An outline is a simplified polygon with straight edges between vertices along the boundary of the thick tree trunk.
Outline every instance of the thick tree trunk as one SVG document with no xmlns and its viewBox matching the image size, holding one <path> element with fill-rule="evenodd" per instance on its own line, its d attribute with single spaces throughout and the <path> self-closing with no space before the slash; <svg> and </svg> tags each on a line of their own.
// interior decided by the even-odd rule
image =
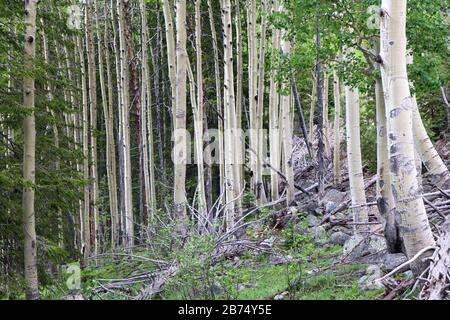
<svg viewBox="0 0 450 320">
<path fill-rule="evenodd" d="M 25 1 L 25 38 L 24 61 L 24 69 L 27 70 L 29 75 L 24 78 L 23 87 L 23 106 L 30 111 L 25 117 L 23 121 L 24 146 L 23 171 L 23 180 L 27 183 L 23 191 L 23 198 L 22 202 L 23 208 L 24 251 L 24 269 L 26 285 L 26 293 L 27 299 L 37 300 L 39 297 L 37 267 L 37 243 L 35 227 L 35 193 L 34 189 L 35 179 L 35 163 L 36 135 L 34 110 L 35 104 L 35 80 L 32 74 L 34 74 L 34 64 L 36 45 L 36 32 L 37 0 Z"/>
<path fill-rule="evenodd" d="M 399 228 L 407 256 L 411 258 L 421 250 L 429 246 L 433 246 L 435 242 L 431 231 L 417 179 L 417 172 L 414 160 L 413 113 L 414 108 L 411 97 L 408 80 L 406 59 L 407 55 L 406 48 L 406 24 L 407 4 L 406 0 L 382 0 L 382 7 L 383 15 L 381 25 L 381 49 L 383 85 L 385 91 L 388 119 L 388 136 L 390 169 L 394 199 L 396 206 L 396 213 L 399 219 Z M 412 267 L 416 273 L 423 269 L 424 265 L 421 260 L 417 260 Z"/>
</svg>

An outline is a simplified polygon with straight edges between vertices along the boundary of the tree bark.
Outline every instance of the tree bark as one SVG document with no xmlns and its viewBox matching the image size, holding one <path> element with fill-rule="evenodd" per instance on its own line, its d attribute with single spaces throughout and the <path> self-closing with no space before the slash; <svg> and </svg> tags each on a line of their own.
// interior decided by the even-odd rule
<svg viewBox="0 0 450 320">
<path fill-rule="evenodd" d="M 406 24 L 407 4 L 406 0 L 382 0 L 382 8 L 383 16 L 381 22 L 381 49 L 383 84 L 386 100 L 389 130 L 388 135 L 390 170 L 392 181 L 392 186 L 396 209 L 399 220 L 399 228 L 407 256 L 411 258 L 421 250 L 429 246 L 434 246 L 435 242 L 431 231 L 417 179 L 417 172 L 414 160 L 413 113 L 414 109 L 409 88 L 406 59 L 407 55 L 406 48 L 407 41 L 406 36 Z M 415 273 L 419 273 L 425 266 L 421 260 L 416 260 L 412 267 Z"/>
<path fill-rule="evenodd" d="M 334 104 L 335 108 L 334 113 L 334 158 L 333 162 L 334 174 L 334 182 L 335 186 L 339 186 L 342 182 L 340 166 L 340 158 L 341 152 L 340 148 L 341 142 L 340 140 L 341 136 L 340 132 L 341 126 L 341 107 L 340 84 L 340 80 L 338 75 L 336 69 L 333 69 L 334 89 Z"/>
<path fill-rule="evenodd" d="M 32 74 L 34 74 L 34 63 L 36 47 L 36 32 L 37 0 L 25 1 L 25 30 L 24 69 L 28 71 L 23 82 L 23 104 L 25 109 L 27 109 L 27 114 L 24 118 L 23 123 L 24 144 L 23 173 L 23 177 L 25 184 L 22 203 L 23 207 L 24 254 L 24 266 L 26 286 L 26 293 L 27 299 L 34 300 L 39 300 L 37 265 L 37 244 L 35 226 L 35 193 L 34 189 L 35 181 L 35 167 L 36 135 L 34 110 L 35 104 L 35 80 Z"/>
</svg>

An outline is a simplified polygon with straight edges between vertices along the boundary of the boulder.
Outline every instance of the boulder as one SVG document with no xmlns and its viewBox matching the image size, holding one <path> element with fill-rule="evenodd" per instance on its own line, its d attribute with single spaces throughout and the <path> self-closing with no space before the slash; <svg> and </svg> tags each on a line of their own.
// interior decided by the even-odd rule
<svg viewBox="0 0 450 320">
<path fill-rule="evenodd" d="M 339 231 L 334 233 L 333 233 L 330 238 L 329 242 L 333 244 L 343 245 L 352 237 L 347 234 L 343 232 Z"/>
<path fill-rule="evenodd" d="M 307 223 L 310 228 L 318 226 L 320 224 L 321 220 L 318 219 L 315 215 L 309 214 L 306 219 Z"/>
<path fill-rule="evenodd" d="M 386 253 L 382 258 L 382 268 L 387 272 L 394 270 L 394 269 L 407 261 L 408 261 L 407 256 L 401 253 L 392 254 Z M 404 272 L 408 269 L 407 265 L 403 270 L 399 270 Z"/>
<path fill-rule="evenodd" d="M 311 228 L 311 233 L 313 237 L 314 242 L 318 243 L 319 244 L 323 244 L 327 242 L 327 234 L 325 228 L 322 226 L 318 226 Z"/>
<path fill-rule="evenodd" d="M 321 202 L 324 206 L 325 210 L 325 214 L 332 212 L 343 202 L 347 199 L 346 198 L 347 194 L 345 192 L 341 192 L 335 189 L 330 189 L 324 196 L 321 200 Z"/>
<path fill-rule="evenodd" d="M 365 275 L 359 279 L 358 284 L 361 291 L 366 291 L 382 289 L 384 288 L 384 286 L 379 280 L 382 276 L 382 272 L 380 267 L 376 265 L 371 265 L 367 267 L 366 271 L 366 275 Z"/>
</svg>

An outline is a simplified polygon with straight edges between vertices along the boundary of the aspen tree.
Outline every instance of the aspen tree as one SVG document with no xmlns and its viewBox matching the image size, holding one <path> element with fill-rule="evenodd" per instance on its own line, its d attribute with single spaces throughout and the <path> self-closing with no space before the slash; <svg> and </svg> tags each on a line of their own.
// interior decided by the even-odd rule
<svg viewBox="0 0 450 320">
<path fill-rule="evenodd" d="M 98 186 L 97 159 L 97 141 L 96 137 L 97 125 L 97 84 L 96 59 L 93 19 L 93 5 L 92 0 L 87 0 L 86 7 L 86 41 L 88 68 L 89 98 L 89 107 L 90 113 L 89 117 L 90 121 L 89 126 L 90 165 L 90 177 L 91 181 L 90 190 L 91 195 L 90 200 L 91 224 L 93 228 L 91 231 L 91 240 L 93 240 L 94 250 L 95 257 L 99 251 L 99 224 L 98 201 L 98 195 L 99 191 Z"/>
<path fill-rule="evenodd" d="M 383 92 L 383 86 L 381 78 L 376 78 L 375 83 L 376 120 L 377 128 L 377 207 L 382 217 L 386 220 L 385 227 L 385 236 L 388 250 L 392 253 L 395 253 L 399 251 L 398 247 L 397 230 L 395 216 L 395 202 L 393 197 L 391 179 L 389 168 L 388 137 L 388 126 L 386 112 L 386 107 L 385 98 Z M 375 47 L 377 55 L 378 53 L 379 55 L 380 45 L 378 40 Z"/>
<path fill-rule="evenodd" d="M 334 100 L 334 107 L 335 105 L 334 114 L 334 158 L 333 162 L 334 172 L 334 182 L 335 186 L 340 185 L 342 180 L 341 176 L 340 165 L 340 148 L 341 140 L 340 142 L 341 133 L 340 135 L 341 112 L 340 81 L 339 77 L 335 68 L 333 68 Z"/>
<path fill-rule="evenodd" d="M 422 120 L 418 107 L 415 95 L 412 96 L 413 112 L 413 132 L 415 141 L 421 160 L 434 181 L 433 182 L 438 188 L 449 189 L 450 187 L 450 173 L 447 167 L 433 145 L 433 144 L 428 135 Z"/>
<path fill-rule="evenodd" d="M 205 171 L 203 152 L 203 144 L 204 116 L 205 118 L 204 109 L 203 76 L 202 43 L 201 39 L 202 33 L 201 22 L 202 24 L 201 13 L 201 0 L 195 0 L 195 39 L 196 55 L 197 95 L 196 100 L 191 98 L 191 101 L 197 102 L 193 104 L 194 124 L 196 152 L 196 157 L 198 173 L 198 185 L 197 189 L 198 199 L 198 210 L 203 219 L 207 220 L 207 211 L 208 209 L 206 201 L 205 182 L 204 169 Z M 191 80 L 191 88 L 195 88 L 195 81 Z"/>
<path fill-rule="evenodd" d="M 243 103 L 243 81 L 244 71 L 242 31 L 241 23 L 241 19 L 240 0 L 235 0 L 235 18 L 236 50 L 236 128 L 238 133 L 237 140 L 238 151 L 237 152 L 238 163 L 240 172 L 239 173 L 240 177 L 239 181 L 240 185 L 240 189 L 244 188 L 244 176 L 245 176 L 242 164 L 243 164 L 243 159 L 245 152 L 245 142 L 241 140 L 246 138 L 239 136 L 243 133 L 242 129 Z"/>
<path fill-rule="evenodd" d="M 292 157 L 292 142 L 293 132 L 292 125 L 291 90 L 290 88 L 288 95 L 281 95 L 280 100 L 281 118 L 280 124 L 282 128 L 282 135 L 283 141 L 282 146 L 283 150 L 284 172 L 286 179 L 287 186 L 286 192 L 287 206 L 292 205 L 295 201 L 295 185 L 293 168 Z M 290 54 L 290 42 L 285 39 L 287 33 L 283 32 L 281 36 L 281 40 L 280 45 L 283 55 L 286 56 Z"/>
<path fill-rule="evenodd" d="M 217 105 L 216 108 L 218 111 L 218 137 L 219 151 L 218 149 L 219 157 L 219 167 L 220 185 L 219 192 L 220 190 L 220 195 L 224 194 L 225 172 L 225 162 L 224 157 L 225 153 L 224 146 L 224 139 L 223 116 L 223 107 L 220 74 L 219 54 L 217 34 L 215 26 L 213 11 L 211 0 L 208 0 L 208 9 L 210 24 L 212 38 L 214 57 L 215 78 L 216 100 Z"/>
<path fill-rule="evenodd" d="M 166 174 L 165 159 L 163 150 L 164 144 L 164 138 L 162 124 L 163 120 L 161 116 L 162 99 L 161 94 L 161 53 L 161 30 L 160 7 L 160 3 L 158 0 L 156 11 L 157 9 L 156 24 L 156 35 L 155 39 L 156 45 L 153 51 L 152 59 L 154 74 L 154 90 L 156 109 L 156 121 L 157 137 L 157 141 L 159 160 L 159 169 L 162 174 L 161 181 L 166 184 L 167 178 Z"/>
<path fill-rule="evenodd" d="M 107 169 L 108 183 L 109 201 L 111 216 L 111 247 L 114 249 L 119 239 L 119 213 L 117 191 L 116 153 L 116 149 L 114 131 L 114 116 L 113 101 L 114 97 L 113 92 L 113 82 L 110 61 L 110 50 L 109 45 L 110 39 L 108 18 L 111 10 L 108 5 L 108 1 L 105 1 L 104 6 L 105 17 L 104 28 L 104 38 L 107 81 L 107 106 L 103 106 L 104 110 L 106 134 L 107 141 L 106 145 L 107 153 Z M 101 47 L 100 36 L 99 38 L 99 47 Z M 99 59 L 99 65 L 101 64 L 100 59 L 101 53 Z"/>
<path fill-rule="evenodd" d="M 280 30 L 273 27 L 272 32 L 272 58 L 271 56 L 272 71 L 270 75 L 269 104 L 269 131 L 270 165 L 278 171 L 280 168 L 281 155 L 280 144 L 280 125 L 279 121 L 280 107 L 279 84 L 275 77 L 274 65 L 276 56 L 280 50 Z M 271 200 L 273 201 L 278 199 L 279 195 L 279 174 L 273 170 L 271 172 Z M 274 0 L 272 3 L 272 13 L 277 13 L 279 9 L 278 0 Z"/>
<path fill-rule="evenodd" d="M 116 22 L 118 19 L 118 14 L 117 10 L 118 8 L 116 0 L 111 0 L 111 6 L 110 15 L 112 28 L 113 38 L 112 44 L 113 46 L 116 80 L 118 108 L 118 142 L 117 146 L 119 165 L 119 188 L 120 194 L 119 213 L 118 230 L 117 235 L 123 243 L 125 231 L 125 214 L 126 196 L 124 178 L 125 172 L 123 167 L 125 154 L 123 146 L 123 116 L 122 112 L 123 100 L 122 95 L 123 97 L 121 82 L 122 84 L 121 69 L 120 50 L 117 39 L 120 38 L 117 31 Z"/>
<path fill-rule="evenodd" d="M 258 67 L 257 100 L 257 113 L 256 117 L 257 125 L 257 145 L 256 168 L 255 172 L 256 176 L 256 182 L 257 198 L 259 205 L 261 205 L 267 202 L 263 179 L 263 168 L 262 164 L 264 160 L 263 146 L 264 138 L 263 132 L 264 116 L 264 103 L 265 81 L 265 53 L 267 21 L 266 16 L 266 0 L 261 0 L 261 10 L 260 35 L 260 39 L 258 59 Z"/>
<path fill-rule="evenodd" d="M 141 114 L 141 118 L 143 122 L 141 130 L 142 130 L 143 166 L 144 178 L 145 202 L 149 207 L 147 211 L 149 216 L 144 216 L 144 226 L 148 227 L 153 218 L 156 208 L 156 194 L 155 185 L 154 162 L 153 129 L 151 107 L 151 83 L 148 60 L 147 48 L 148 38 L 146 5 L 144 0 L 140 0 L 141 26 L 142 29 L 141 34 L 142 49 L 141 47 L 142 63 L 142 74 L 141 99 L 142 103 Z"/>
<path fill-rule="evenodd" d="M 331 155 L 330 136 L 329 138 L 330 133 L 329 116 L 329 79 L 328 68 L 324 67 L 323 92 L 323 123 L 324 139 L 323 137 L 324 143 L 324 154 L 326 158 L 326 159 L 330 159 Z"/>
<path fill-rule="evenodd" d="M 121 137 L 120 138 L 119 153 L 122 153 L 122 161 L 121 165 L 123 172 L 121 181 L 123 190 L 121 210 L 123 210 L 123 225 L 122 227 L 124 235 L 123 240 L 125 247 L 132 247 L 134 244 L 134 220 L 132 202 L 131 163 L 130 148 L 130 135 L 129 112 L 130 108 L 129 93 L 129 68 L 128 63 L 129 59 L 126 44 L 124 25 L 125 20 L 124 11 L 124 0 L 117 0 L 118 31 L 120 48 L 119 52 L 120 68 L 120 95 L 121 99 L 119 109 L 119 121 Z"/>
<path fill-rule="evenodd" d="M 81 247 L 83 256 L 82 263 L 83 266 L 87 266 L 88 260 L 90 253 L 91 242 L 90 241 L 90 225 L 89 221 L 90 195 L 88 182 L 90 177 L 89 170 L 89 121 L 88 98 L 88 92 L 86 76 L 85 56 L 84 43 L 79 35 L 77 37 L 77 50 L 79 54 L 80 69 L 81 75 L 82 109 L 82 134 L 83 156 L 83 177 L 85 181 L 84 192 L 84 198 L 83 215 L 81 221 Z"/>
<path fill-rule="evenodd" d="M 414 159 L 413 114 L 413 105 L 407 76 L 406 27 L 407 0 L 382 0 L 382 12 L 384 12 L 381 22 L 381 49 L 383 85 L 385 92 L 388 120 L 388 135 L 390 170 L 393 192 L 396 208 L 395 210 L 399 220 L 399 229 L 407 257 L 411 258 L 424 248 L 436 245 L 431 231 L 417 179 L 417 172 Z M 417 259 L 413 266 L 413 271 L 419 274 L 425 265 Z"/>
<path fill-rule="evenodd" d="M 174 138 L 175 145 L 174 150 L 174 207 L 177 220 L 183 225 L 179 225 L 182 236 L 186 236 L 186 192 L 185 188 L 186 170 L 187 155 L 186 118 L 186 80 L 187 72 L 186 29 L 186 0 L 177 0 L 176 5 L 176 93 L 174 119 L 175 117 Z"/>
<path fill-rule="evenodd" d="M 43 27 L 42 34 L 43 51 L 44 57 L 44 61 L 47 66 L 49 65 L 50 53 L 49 54 L 48 40 L 44 29 Z M 57 221 L 58 219 L 58 231 L 57 229 L 59 239 L 59 243 L 60 247 L 63 247 L 63 231 L 62 212 L 61 208 L 58 208 Z M 60 149 L 60 141 L 58 128 L 56 123 L 53 121 L 52 128 L 54 140 L 54 145 L 56 149 Z M 46 88 L 47 92 L 47 99 L 50 105 L 54 99 L 53 92 L 53 88 L 48 79 Z M 55 162 L 55 170 L 59 172 L 61 165 L 59 158 Z M 47 110 L 51 115 L 52 117 L 56 117 L 55 113 L 47 106 Z M 41 23 L 44 27 L 44 21 L 41 17 Z"/>
<path fill-rule="evenodd" d="M 29 0 L 25 2 L 25 26 L 24 59 L 24 69 L 28 71 L 23 81 L 23 106 L 27 110 L 27 114 L 24 118 L 23 123 L 24 147 L 23 152 L 23 177 L 25 184 L 22 201 L 23 209 L 24 252 L 24 270 L 26 285 L 27 286 L 26 293 L 27 299 L 34 300 L 39 299 L 37 267 L 37 243 L 35 227 L 35 193 L 34 189 L 35 179 L 35 169 L 36 135 L 34 110 L 35 104 L 35 80 L 32 75 L 34 72 L 34 61 L 36 52 L 36 32 L 37 0 Z"/>
<path fill-rule="evenodd" d="M 235 106 L 233 56 L 233 42 L 232 29 L 231 6 L 230 0 L 222 0 L 222 13 L 224 45 L 224 110 L 223 114 L 224 120 L 225 165 L 225 180 L 226 206 L 225 210 L 226 214 L 226 222 L 227 228 L 233 227 L 235 220 L 240 215 L 239 184 L 239 167 L 237 163 L 236 150 L 236 111 Z"/>
<path fill-rule="evenodd" d="M 313 84 L 312 85 L 311 100 L 309 118 L 309 144 L 312 146 L 314 143 L 314 136 L 315 138 L 314 129 L 314 116 L 315 111 L 317 91 L 317 82 L 315 72 L 312 77 Z"/>
<path fill-rule="evenodd" d="M 358 88 L 352 88 L 346 85 L 345 87 L 346 107 L 346 123 L 347 151 L 348 167 L 350 186 L 350 191 L 352 203 L 353 219 L 355 223 L 368 223 L 368 214 L 366 204 L 366 200 L 362 167 L 362 160 L 360 142 L 360 101 Z M 369 231 L 367 225 L 355 225 L 355 232 L 361 233 Z"/>
<path fill-rule="evenodd" d="M 320 198 L 324 195 L 325 184 L 324 149 L 324 132 L 323 128 L 324 124 L 323 92 L 323 85 L 322 64 L 320 56 L 321 46 L 320 23 L 320 1 L 317 1 L 316 26 L 316 48 L 317 52 L 316 61 L 317 93 L 318 124 L 317 126 L 318 146 L 317 156 L 318 164 L 318 192 Z"/>
<path fill-rule="evenodd" d="M 249 108 L 249 124 L 250 134 L 249 136 L 250 148 L 255 151 L 250 153 L 250 159 L 251 183 L 252 189 L 257 199 L 259 199 L 258 188 L 257 182 L 262 180 L 258 178 L 259 175 L 257 166 L 258 150 L 258 128 L 257 111 L 258 99 L 257 95 L 258 75 L 258 53 L 257 49 L 256 10 L 256 0 L 248 0 L 247 9 L 247 24 L 248 46 L 248 86 L 249 94 L 248 92 Z"/>
<path fill-rule="evenodd" d="M 175 34 L 173 20 L 172 5 L 171 0 L 162 0 L 163 8 L 163 12 L 165 23 L 165 30 L 167 50 L 168 68 L 168 72 L 171 90 L 171 104 L 174 124 L 172 125 L 175 129 L 176 109 L 175 111 L 176 91 L 177 85 L 176 81 L 177 73 L 176 61 L 175 44 Z"/>
</svg>

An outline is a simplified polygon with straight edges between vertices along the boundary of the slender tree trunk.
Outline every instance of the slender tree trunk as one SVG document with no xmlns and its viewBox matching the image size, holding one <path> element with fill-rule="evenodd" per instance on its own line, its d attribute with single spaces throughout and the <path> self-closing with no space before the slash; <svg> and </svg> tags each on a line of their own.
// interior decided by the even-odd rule
<svg viewBox="0 0 450 320">
<path fill-rule="evenodd" d="M 382 71 L 385 96 L 390 97 L 386 100 L 388 119 L 388 135 L 390 170 L 392 181 L 392 185 L 397 214 L 399 219 L 399 228 L 407 256 L 411 258 L 424 248 L 435 244 L 428 220 L 417 179 L 417 171 L 414 163 L 413 106 L 408 80 L 406 59 L 407 55 L 406 48 L 406 24 L 407 4 L 406 0 L 382 0 L 382 12 L 384 12 L 381 23 L 381 57 L 383 61 Z M 419 258 L 413 265 L 413 271 L 419 273 L 425 266 Z"/>
<path fill-rule="evenodd" d="M 185 187 L 187 154 L 186 111 L 186 91 L 187 61 L 186 40 L 187 36 L 186 23 L 186 0 L 178 0 L 176 4 L 176 28 L 177 32 L 176 39 L 176 88 L 175 113 L 174 111 L 175 122 L 174 143 L 175 141 L 174 154 L 174 207 L 176 218 L 179 223 L 178 230 L 184 238 L 186 235 L 187 229 L 186 201 L 186 191 Z"/>
<path fill-rule="evenodd" d="M 142 127 L 142 140 L 143 164 L 145 199 L 144 203 L 147 203 L 148 207 L 145 211 L 147 214 L 144 218 L 144 226 L 148 228 L 149 227 L 155 213 L 156 207 L 156 192 L 155 187 L 154 162 L 153 129 L 151 107 L 151 83 L 148 60 L 147 48 L 148 38 L 146 5 L 144 0 L 140 0 L 141 24 L 142 30 L 141 34 L 142 48 L 142 81 L 141 94 L 142 100 L 141 118 L 143 122 Z"/>
<path fill-rule="evenodd" d="M 318 150 L 317 154 L 318 162 L 318 193 L 320 198 L 324 195 L 325 183 L 325 175 L 324 152 L 324 132 L 323 128 L 324 124 L 323 94 L 322 64 L 320 57 L 321 46 L 320 23 L 320 1 L 317 1 L 317 8 L 316 43 L 317 54 L 316 63 L 317 91 L 318 119 L 317 131 L 318 139 Z"/>
<path fill-rule="evenodd" d="M 220 195 L 224 194 L 225 182 L 225 168 L 224 166 L 225 162 L 224 157 L 225 153 L 224 146 L 224 139 L 223 116 L 223 106 L 221 90 L 220 70 L 219 57 L 218 41 L 217 36 L 215 25 L 212 5 L 210 0 L 208 0 L 208 9 L 210 24 L 212 39 L 214 55 L 215 79 L 216 92 L 216 96 L 217 110 L 219 115 L 218 120 L 218 137 L 219 151 L 218 149 L 219 157 L 219 174 L 220 184 L 219 193 Z"/>
<path fill-rule="evenodd" d="M 375 81 L 375 92 L 376 112 L 377 134 L 377 201 L 378 209 L 382 217 L 386 220 L 385 225 L 385 235 L 388 251 L 392 253 L 400 252 L 397 225 L 396 227 L 395 210 L 395 202 L 393 196 L 391 178 L 389 168 L 388 137 L 388 125 L 387 120 L 385 98 L 383 92 L 383 87 L 381 78 L 377 78 Z M 379 41 L 377 41 L 375 48 L 376 53 L 378 56 L 380 49 Z"/>
<path fill-rule="evenodd" d="M 295 201 L 295 185 L 293 167 L 292 159 L 293 133 L 292 125 L 291 90 L 289 89 L 289 94 L 285 95 L 281 95 L 280 103 L 281 115 L 280 113 L 281 119 L 280 124 L 282 128 L 282 137 L 283 141 L 282 146 L 283 150 L 284 172 L 286 179 L 287 186 L 286 187 L 286 192 L 287 206 L 293 205 Z M 290 55 L 290 43 L 285 38 L 286 34 L 282 32 L 280 45 L 283 55 Z M 288 88 L 291 88 L 290 84 Z"/>
<path fill-rule="evenodd" d="M 24 69 L 27 70 L 29 75 L 25 76 L 23 84 L 23 102 L 24 108 L 30 111 L 25 117 L 23 122 L 24 140 L 23 177 L 26 184 L 23 191 L 23 219 L 24 241 L 24 263 L 25 279 L 27 287 L 26 292 L 27 299 L 35 300 L 39 299 L 37 267 L 37 243 L 35 227 L 35 193 L 34 189 L 35 179 L 35 156 L 36 140 L 35 117 L 34 113 L 35 101 L 35 80 L 32 74 L 34 74 L 34 64 L 36 45 L 36 32 L 37 0 L 25 1 L 25 30 Z"/>
<path fill-rule="evenodd" d="M 90 195 L 88 182 L 90 177 L 89 170 L 89 121 L 88 98 L 88 93 L 86 75 L 84 44 L 80 36 L 77 36 L 77 45 L 79 56 L 81 74 L 82 108 L 82 137 L 83 153 L 83 176 L 85 185 L 84 188 L 84 198 L 83 215 L 81 220 L 82 240 L 81 238 L 83 259 L 82 260 L 82 266 L 87 266 L 88 260 L 90 253 L 90 232 L 89 215 L 90 201 L 89 203 Z"/>
<path fill-rule="evenodd" d="M 94 246 L 94 255 L 97 256 L 99 249 L 99 231 L 98 194 L 99 191 L 98 186 L 97 159 L 97 141 L 96 136 L 97 132 L 97 85 L 96 58 L 93 19 L 93 5 L 92 0 L 88 0 L 86 6 L 86 43 L 88 62 L 89 102 L 90 117 L 89 132 L 90 156 L 90 177 L 91 181 L 90 190 L 90 222 L 92 227 L 90 236 Z"/>
<path fill-rule="evenodd" d="M 255 172 L 256 176 L 256 185 L 258 205 L 264 205 L 267 201 L 263 178 L 263 167 L 262 163 L 264 160 L 264 136 L 263 132 L 264 116 L 264 103 L 265 81 L 265 51 L 267 22 L 266 19 L 266 0 L 261 0 L 261 16 L 260 37 L 260 41 L 258 61 L 258 71 L 257 106 L 257 147 L 256 168 Z"/>
<path fill-rule="evenodd" d="M 249 83 L 248 86 L 249 92 L 248 96 L 249 102 L 249 110 L 250 148 L 256 151 L 250 154 L 251 187 L 257 199 L 259 199 L 258 189 L 257 185 L 259 175 L 257 166 L 258 150 L 258 122 L 257 115 L 258 99 L 257 95 L 258 75 L 258 63 L 257 40 L 257 32 L 256 25 L 257 21 L 256 16 L 256 0 L 248 0 L 247 17 L 248 50 L 248 79 Z"/>
<path fill-rule="evenodd" d="M 61 208 L 58 208 L 57 221 L 57 230 L 59 241 L 59 246 L 62 247 L 64 246 L 63 230 L 63 221 L 62 212 Z M 49 54 L 48 40 L 44 29 L 43 27 L 42 34 L 42 41 L 43 45 L 44 61 L 47 66 L 49 65 L 50 53 Z M 57 124 L 53 120 L 52 128 L 54 140 L 54 147 L 58 150 L 60 147 L 60 139 Z M 46 88 L 47 92 L 47 99 L 50 105 L 54 98 L 53 92 L 53 88 L 50 82 L 50 80 L 47 80 L 47 84 Z M 56 155 L 57 158 L 55 162 L 55 169 L 58 173 L 60 171 L 61 165 L 58 155 Z M 47 106 L 47 110 L 54 119 L 56 117 L 55 113 Z M 44 21 L 41 17 L 41 23 L 44 27 Z M 48 79 L 52 76 L 51 75 L 48 75 Z"/>
<path fill-rule="evenodd" d="M 161 30 L 160 7 L 160 3 L 158 0 L 157 4 L 157 8 L 156 41 L 155 39 L 156 45 L 154 51 L 153 57 L 154 83 L 154 91 L 156 107 L 156 123 L 158 148 L 159 162 L 159 171 L 161 172 L 162 182 L 166 183 L 167 179 L 166 172 L 165 161 L 163 148 L 164 144 L 164 138 L 162 125 L 161 108 L 162 103 L 161 96 L 161 83 L 160 79 L 161 71 L 161 62 L 160 58 L 161 52 Z"/>
<path fill-rule="evenodd" d="M 324 154 L 326 159 L 330 159 L 331 157 L 330 135 L 329 114 L 329 79 L 328 68 L 325 67 L 323 72 L 324 76 L 323 85 L 323 116 L 324 146 Z"/>
<path fill-rule="evenodd" d="M 338 75 L 336 69 L 333 69 L 334 87 L 334 104 L 335 108 L 334 113 L 334 159 L 333 163 L 334 171 L 334 182 L 335 186 L 341 185 L 342 180 L 341 176 L 340 163 L 340 159 L 341 151 L 340 147 L 341 143 L 340 139 L 341 137 L 340 131 L 341 127 L 341 111 L 340 80 Z"/>
<path fill-rule="evenodd" d="M 235 18 L 236 50 L 236 128 L 240 134 L 242 129 L 243 101 L 243 80 L 244 72 L 243 49 L 241 18 L 240 0 L 235 0 Z M 244 177 L 245 175 L 242 164 L 243 164 L 243 159 L 245 152 L 245 144 L 239 136 L 237 143 L 238 148 L 237 152 L 237 156 L 240 161 L 238 165 L 240 166 L 240 184 L 241 182 L 240 189 L 244 188 L 244 184 L 245 180 Z"/>
<path fill-rule="evenodd" d="M 450 189 L 450 172 L 434 147 L 426 131 L 417 104 L 416 98 L 413 94 L 412 100 L 413 108 L 413 133 L 417 148 L 422 161 L 433 180 L 433 184 L 443 189 Z"/>
<path fill-rule="evenodd" d="M 206 201 L 205 180 L 205 170 L 203 154 L 203 142 L 204 120 L 205 116 L 204 111 L 203 73 L 202 44 L 201 37 L 202 35 L 201 0 L 195 0 L 195 36 L 196 58 L 197 91 L 197 95 L 196 99 L 190 99 L 194 102 L 193 104 L 194 124 L 196 153 L 198 184 L 197 190 L 198 200 L 198 210 L 202 219 L 205 219 L 200 223 L 206 225 L 207 215 L 208 209 Z M 191 88 L 195 88 L 195 82 L 192 78 L 191 83 Z"/>
<path fill-rule="evenodd" d="M 236 143 L 238 137 L 236 127 L 236 117 L 234 85 L 233 50 L 232 20 L 231 15 L 231 4 L 230 0 L 224 0 L 222 3 L 222 11 L 224 46 L 224 113 L 223 111 L 224 121 L 225 163 L 225 181 L 226 203 L 225 213 L 226 215 L 226 224 L 227 228 L 233 227 L 236 218 L 240 217 L 240 202 L 239 198 L 240 190 L 240 182 L 239 178 L 240 170 L 237 161 Z"/>
<path fill-rule="evenodd" d="M 348 167 L 350 186 L 350 191 L 352 203 L 353 219 L 355 223 L 368 223 L 368 214 L 366 204 L 366 200 L 363 176 L 361 151 L 360 142 L 360 114 L 359 91 L 358 89 L 345 86 L 346 108 L 346 121 L 347 143 L 347 151 Z M 365 225 L 355 225 L 354 230 L 358 233 L 365 233 L 370 229 Z"/>
<path fill-rule="evenodd" d="M 314 133 L 314 121 L 316 101 L 317 91 L 317 80 L 315 73 L 314 73 L 312 78 L 313 78 L 312 90 L 311 97 L 311 101 L 309 117 L 309 143 L 311 147 L 313 147 L 315 134 Z"/>
<path fill-rule="evenodd" d="M 270 158 L 270 165 L 277 170 L 280 170 L 281 154 L 280 145 L 280 125 L 279 121 L 280 105 L 279 84 L 275 77 L 275 71 L 276 55 L 272 55 L 271 66 L 272 71 L 270 75 L 269 114 L 269 136 Z M 271 172 L 271 200 L 273 201 L 278 199 L 279 195 L 279 174 L 273 170 Z M 275 54 L 280 50 L 280 30 L 274 28 L 272 31 L 272 47 Z M 272 3 L 272 13 L 276 13 L 279 11 L 278 0 L 274 0 Z"/>
<path fill-rule="evenodd" d="M 132 195 L 131 163 L 130 148 L 130 133 L 129 112 L 130 108 L 129 93 L 129 70 L 128 63 L 129 59 L 126 44 L 126 40 L 124 27 L 125 21 L 124 8 L 124 1 L 117 0 L 118 29 L 120 48 L 120 52 L 119 56 L 120 62 L 120 96 L 121 98 L 119 110 L 120 134 L 121 132 L 119 153 L 123 153 L 121 157 L 122 161 L 121 165 L 123 169 L 122 180 L 123 196 L 121 197 L 123 214 L 123 231 L 124 235 L 123 244 L 127 247 L 132 247 L 134 244 L 134 223 Z"/>
<path fill-rule="evenodd" d="M 108 18 L 111 10 L 108 5 L 108 1 L 105 1 L 105 5 L 104 9 L 105 13 L 105 27 L 104 31 L 105 53 L 107 80 L 107 84 L 108 88 L 107 93 L 107 105 L 102 107 L 104 107 L 107 146 L 107 168 L 109 199 L 111 218 L 111 246 L 113 250 L 119 242 L 119 214 L 117 188 L 116 151 L 114 129 L 113 88 L 113 84 L 110 61 L 110 50 L 109 45 L 110 39 Z M 100 62 L 101 53 L 98 57 Z M 100 39 L 99 41 L 99 47 L 101 46 Z"/>
</svg>

